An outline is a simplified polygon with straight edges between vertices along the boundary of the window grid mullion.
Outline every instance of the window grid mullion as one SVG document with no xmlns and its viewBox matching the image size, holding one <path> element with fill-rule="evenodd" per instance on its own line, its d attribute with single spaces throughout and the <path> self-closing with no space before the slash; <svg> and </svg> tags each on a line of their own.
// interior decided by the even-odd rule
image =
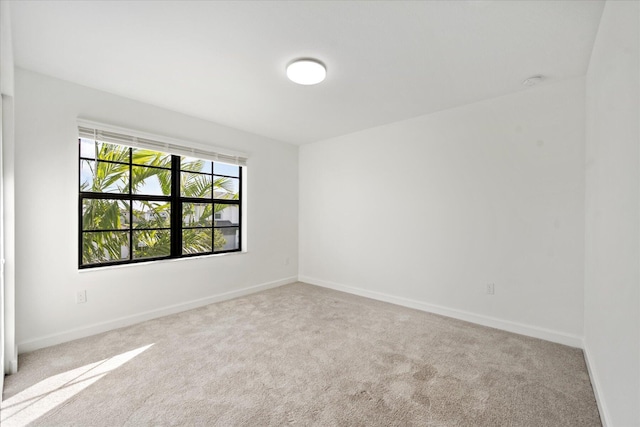
<svg viewBox="0 0 640 427">
<path fill-rule="evenodd" d="M 238 216 L 239 214 L 238 221 L 239 226 L 238 229 L 238 250 L 241 251 L 242 249 L 242 231 L 243 227 L 241 226 L 242 222 L 242 205 L 241 201 L 243 196 L 242 192 L 243 184 L 243 167 L 238 167 L 239 174 L 239 178 L 238 185 L 239 183 L 238 192 Z"/>
<path fill-rule="evenodd" d="M 129 261 L 133 260 L 133 253 L 134 249 L 133 244 L 133 210 L 132 187 L 133 176 L 132 171 L 132 149 L 130 146 L 129 151 Z"/>
<path fill-rule="evenodd" d="M 171 217 L 170 221 L 171 227 L 171 250 L 170 248 L 171 257 L 176 258 L 181 256 L 182 252 L 182 234 L 181 230 L 182 220 L 182 204 L 180 198 L 180 194 L 181 190 L 180 185 L 181 181 L 180 162 L 180 156 L 172 155 L 171 198 Z"/>
</svg>

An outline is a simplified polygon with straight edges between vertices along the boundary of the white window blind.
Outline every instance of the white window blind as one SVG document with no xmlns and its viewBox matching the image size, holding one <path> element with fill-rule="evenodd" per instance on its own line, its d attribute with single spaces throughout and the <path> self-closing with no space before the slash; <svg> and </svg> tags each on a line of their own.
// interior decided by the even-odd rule
<svg viewBox="0 0 640 427">
<path fill-rule="evenodd" d="M 96 122 L 78 119 L 78 131 L 81 138 L 93 139 L 104 142 L 157 151 L 183 156 L 215 161 L 242 166 L 247 166 L 247 154 L 185 141 L 177 140 L 172 138 L 155 135 Z"/>
</svg>

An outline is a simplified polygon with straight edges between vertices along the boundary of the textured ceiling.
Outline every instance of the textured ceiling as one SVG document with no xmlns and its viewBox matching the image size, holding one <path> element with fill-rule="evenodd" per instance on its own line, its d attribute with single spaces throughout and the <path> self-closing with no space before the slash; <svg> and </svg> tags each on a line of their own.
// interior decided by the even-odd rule
<svg viewBox="0 0 640 427">
<path fill-rule="evenodd" d="M 11 4 L 15 65 L 31 70 L 279 140 L 299 144 L 316 141 L 468 103 L 527 89 L 520 82 L 533 74 L 545 74 L 549 81 L 585 75 L 604 2 L 572 0 L 568 1 L 423 1 L 332 2 L 108 1 L 16 1 Z M 316 57 L 328 65 L 328 80 L 317 86 L 299 86 L 285 79 L 285 65 L 296 57 Z"/>
</svg>

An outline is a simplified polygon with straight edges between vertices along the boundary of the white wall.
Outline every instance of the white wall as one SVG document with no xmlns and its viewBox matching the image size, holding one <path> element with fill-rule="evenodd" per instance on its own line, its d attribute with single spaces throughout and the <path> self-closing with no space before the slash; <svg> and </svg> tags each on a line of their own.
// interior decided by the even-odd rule
<svg viewBox="0 0 640 427">
<path fill-rule="evenodd" d="M 0 3 L 0 92 L 7 96 L 14 96 L 14 61 L 12 37 L 12 28 L 9 3 L 4 1 Z"/>
<path fill-rule="evenodd" d="M 581 345 L 583 310 L 584 214 L 584 78 L 553 82 L 517 93 L 300 147 L 300 280 L 337 288 L 577 346 Z M 486 283 L 495 283 L 495 296 L 485 295 Z"/>
<path fill-rule="evenodd" d="M 287 283 L 296 280 L 298 243 L 297 222 L 298 188 L 298 147 L 224 127 L 215 124 L 27 71 L 18 69 L 16 73 L 15 125 L 16 247 L 17 337 L 21 352 L 177 310 L 215 300 L 220 295 L 232 296 L 249 287 Z M 78 271 L 78 153 L 76 120 L 78 116 L 119 126 L 249 153 L 247 173 L 247 218 L 248 253 Z M 88 303 L 75 304 L 75 292 L 82 289 L 87 289 Z"/>
<path fill-rule="evenodd" d="M 5 227 L 6 221 L 14 217 L 13 179 L 14 123 L 13 119 L 14 113 L 14 62 L 9 4 L 5 2 L 0 2 L 0 153 L 0 260 L 0 324 L 0 393 L 2 390 L 5 373 L 15 373 L 17 369 L 17 349 L 15 337 L 15 304 L 14 259 L 13 249 L 14 245 L 14 236 L 13 229 Z"/>
<path fill-rule="evenodd" d="M 640 426 L 640 148 L 640 109 L 639 105 L 640 91 L 639 43 L 640 37 L 640 7 L 638 2 L 609 2 L 605 6 L 587 75 L 586 226 L 585 323 L 585 350 L 603 418 L 608 426 Z"/>
</svg>

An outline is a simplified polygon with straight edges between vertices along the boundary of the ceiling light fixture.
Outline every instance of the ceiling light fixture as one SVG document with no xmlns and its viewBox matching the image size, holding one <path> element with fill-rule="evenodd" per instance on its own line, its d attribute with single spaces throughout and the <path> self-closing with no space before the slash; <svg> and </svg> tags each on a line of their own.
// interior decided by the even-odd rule
<svg viewBox="0 0 640 427">
<path fill-rule="evenodd" d="M 545 78 L 543 75 L 535 75 L 524 80 L 522 83 L 525 86 L 533 86 L 542 82 Z"/>
<path fill-rule="evenodd" d="M 290 80 L 298 84 L 305 85 L 313 85 L 322 82 L 326 77 L 326 68 L 323 63 L 318 60 L 309 58 L 305 58 L 301 59 L 298 59 L 292 62 L 288 65 L 286 70 L 287 76 Z"/>
</svg>

